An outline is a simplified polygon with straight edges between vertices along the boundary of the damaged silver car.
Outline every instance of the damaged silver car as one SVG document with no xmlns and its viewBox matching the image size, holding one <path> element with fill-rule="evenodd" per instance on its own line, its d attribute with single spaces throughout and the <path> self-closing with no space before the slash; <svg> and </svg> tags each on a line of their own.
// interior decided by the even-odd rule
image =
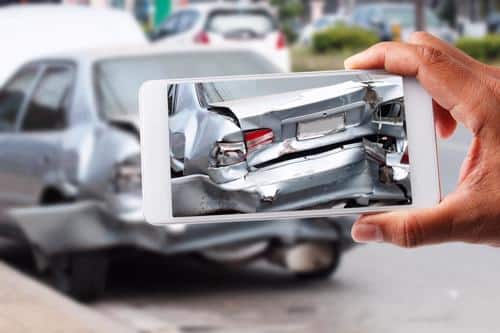
<svg viewBox="0 0 500 333">
<path fill-rule="evenodd" d="M 142 46 L 138 49 L 113 49 L 86 51 L 50 56 L 35 60 L 21 67 L 0 91 L 0 206 L 2 210 L 0 222 L 0 236 L 25 243 L 33 253 L 38 270 L 49 273 L 56 287 L 78 297 L 87 299 L 98 296 L 104 289 L 109 261 L 115 249 L 135 249 L 167 255 L 193 253 L 221 263 L 245 263 L 254 258 L 265 258 L 300 276 L 313 277 L 326 277 L 337 268 L 343 246 L 349 243 L 347 236 L 352 219 L 319 220 L 312 224 L 305 220 L 292 220 L 288 222 L 226 223 L 220 224 L 156 227 L 145 222 L 142 213 L 141 180 L 137 101 L 138 89 L 145 80 L 155 79 L 277 72 L 276 68 L 262 57 L 245 50 L 194 49 L 165 51 Z"/>
<path fill-rule="evenodd" d="M 346 81 L 307 89 L 295 90 L 286 86 L 289 79 L 253 81 L 246 82 L 242 80 L 199 83 L 182 83 L 169 86 L 168 92 L 172 174 L 176 177 L 173 181 L 174 216 L 189 216 L 209 214 L 240 213 L 338 207 L 351 207 L 384 204 L 409 204 L 411 200 L 410 172 L 408 157 L 402 82 L 399 77 L 378 75 L 375 80 L 367 74 L 349 77 Z M 314 78 L 301 78 L 303 87 L 314 83 Z M 269 94 L 268 91 L 279 89 L 289 91 Z"/>
</svg>

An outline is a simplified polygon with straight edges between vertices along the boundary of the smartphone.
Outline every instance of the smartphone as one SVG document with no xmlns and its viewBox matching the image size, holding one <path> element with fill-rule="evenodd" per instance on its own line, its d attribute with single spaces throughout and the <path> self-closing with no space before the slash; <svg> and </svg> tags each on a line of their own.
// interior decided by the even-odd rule
<svg viewBox="0 0 500 333">
<path fill-rule="evenodd" d="M 431 98 L 414 78 L 397 76 L 377 71 L 335 71 L 325 72 L 150 81 L 143 84 L 139 93 L 141 129 L 143 208 L 146 221 L 156 224 L 266 220 L 343 215 L 434 206 L 441 200 L 435 132 Z"/>
</svg>

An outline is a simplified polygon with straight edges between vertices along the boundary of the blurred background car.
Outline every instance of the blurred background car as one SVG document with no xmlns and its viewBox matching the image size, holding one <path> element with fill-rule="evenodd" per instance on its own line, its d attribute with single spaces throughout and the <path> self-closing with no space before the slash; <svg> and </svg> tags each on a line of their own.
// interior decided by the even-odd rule
<svg viewBox="0 0 500 333">
<path fill-rule="evenodd" d="M 279 25 L 268 6 L 249 4 L 236 5 L 232 4 L 216 3 L 214 4 L 202 4 L 185 7 L 174 12 L 151 34 L 151 38 L 155 44 L 167 46 L 180 45 L 187 47 L 195 44 L 204 45 L 208 47 L 217 46 L 221 47 L 228 46 L 246 47 L 262 53 L 283 71 L 290 71 L 289 52 L 285 36 L 279 29 Z"/>
<path fill-rule="evenodd" d="M 35 258 L 44 258 L 38 268 L 50 271 L 56 287 L 80 299 L 96 298 L 104 289 L 110 250 L 126 246 L 140 248 L 166 255 L 197 252 L 205 258 L 222 263 L 242 263 L 256 258 L 265 257 L 303 277 L 327 277 L 337 266 L 346 236 L 325 218 L 312 225 L 303 220 L 294 220 L 289 223 L 223 224 L 154 227 L 143 221 L 139 140 L 138 89 L 144 81 L 154 79 L 277 72 L 278 68 L 261 56 L 246 50 L 188 49 L 167 52 L 140 46 L 132 49 L 108 49 L 60 54 L 36 59 L 20 67 L 0 92 L 0 207 L 9 211 L 7 220 L 0 224 L 0 235 L 11 236 L 13 231 L 18 239 L 33 249 Z M 53 244 L 63 229 L 65 241 Z M 210 66 L 205 66 L 205 58 L 211 58 Z"/>
<path fill-rule="evenodd" d="M 487 23 L 487 29 L 489 33 L 496 33 L 500 32 L 500 12 L 493 12 L 488 15 L 486 23 Z"/>
<path fill-rule="evenodd" d="M 398 3 L 384 2 L 386 3 L 367 4 L 356 6 L 352 13 L 352 23 L 367 29 L 375 31 L 383 42 L 395 39 L 408 40 L 411 33 L 416 31 L 417 27 L 415 15 L 415 5 L 410 3 Z M 425 22 L 427 31 L 444 40 L 450 42 L 456 41 L 458 37 L 458 33 L 442 22 L 430 8 L 425 8 Z"/>
<path fill-rule="evenodd" d="M 338 24 L 346 24 L 349 20 L 348 18 L 342 15 L 334 14 L 332 15 L 325 15 L 310 23 L 303 27 L 298 38 L 298 42 L 306 46 L 311 46 L 313 36 L 317 33 L 325 30 Z"/>
<path fill-rule="evenodd" d="M 4 83 L 14 70 L 24 62 L 37 57 L 52 53 L 86 48 L 101 47 L 108 47 L 131 44 L 135 45 L 140 44 L 147 45 L 147 39 L 141 27 L 131 15 L 122 11 L 90 7 L 64 6 L 49 4 L 39 4 L 35 5 L 11 6 L 0 9 L 0 38 L 3 50 L 0 65 L 0 84 Z"/>
</svg>

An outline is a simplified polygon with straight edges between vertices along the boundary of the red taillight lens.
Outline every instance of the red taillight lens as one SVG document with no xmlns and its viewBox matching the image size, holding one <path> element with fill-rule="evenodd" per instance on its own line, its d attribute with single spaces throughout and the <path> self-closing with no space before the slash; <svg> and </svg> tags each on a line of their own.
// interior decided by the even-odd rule
<svg viewBox="0 0 500 333">
<path fill-rule="evenodd" d="M 280 31 L 278 33 L 277 43 L 276 41 L 276 47 L 277 49 L 281 49 L 286 47 L 286 38 L 284 34 Z"/>
<path fill-rule="evenodd" d="M 210 43 L 210 39 L 207 33 L 208 32 L 202 31 L 196 35 L 194 39 L 195 43 L 204 44 L 208 44 Z"/>
<path fill-rule="evenodd" d="M 402 156 L 400 163 L 403 164 L 409 164 L 409 159 L 408 148 L 406 148 Z"/>
<path fill-rule="evenodd" d="M 247 149 L 247 152 L 251 152 L 256 150 L 260 148 L 265 145 L 272 143 L 274 139 L 274 132 L 270 129 L 259 129 L 255 130 L 252 130 L 244 132 L 244 137 Z"/>
</svg>

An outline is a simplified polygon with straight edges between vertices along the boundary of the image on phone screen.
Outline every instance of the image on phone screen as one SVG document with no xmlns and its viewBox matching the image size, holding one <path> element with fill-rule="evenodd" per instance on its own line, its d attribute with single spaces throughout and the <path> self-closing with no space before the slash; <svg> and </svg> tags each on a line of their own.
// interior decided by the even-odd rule
<svg viewBox="0 0 500 333">
<path fill-rule="evenodd" d="M 410 169 L 402 78 L 396 75 L 363 73 L 338 76 L 321 76 L 234 80 L 169 84 L 166 92 L 168 104 L 164 115 L 168 118 L 169 130 L 173 217 L 233 214 L 319 209 L 401 205 L 412 204 Z"/>
</svg>

